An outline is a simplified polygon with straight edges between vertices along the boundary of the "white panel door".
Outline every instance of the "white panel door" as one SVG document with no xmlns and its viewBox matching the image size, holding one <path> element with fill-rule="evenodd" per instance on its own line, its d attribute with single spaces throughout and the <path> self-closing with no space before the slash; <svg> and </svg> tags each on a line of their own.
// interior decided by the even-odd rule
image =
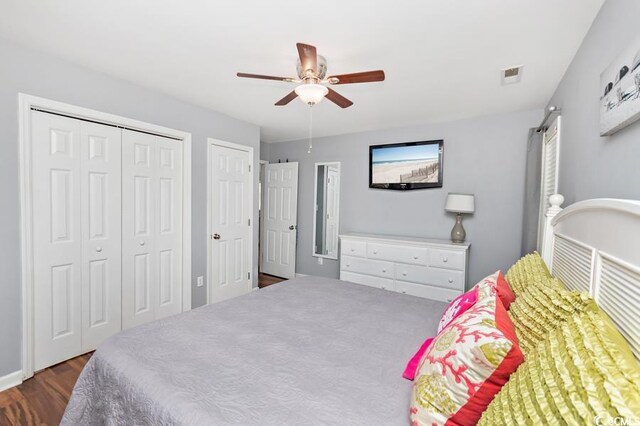
<svg viewBox="0 0 640 426">
<path fill-rule="evenodd" d="M 251 287 L 250 270 L 251 272 L 250 256 L 253 241 L 250 224 L 252 213 L 250 209 L 252 177 L 250 170 L 251 164 L 251 156 L 249 152 L 217 145 L 210 145 L 209 152 L 209 194 L 211 218 L 210 230 L 211 234 L 209 239 L 211 258 L 209 279 L 211 292 L 208 301 L 212 303 L 241 295 L 250 291 Z"/>
<path fill-rule="evenodd" d="M 69 118 L 32 111 L 32 145 L 33 209 L 35 213 L 33 223 L 34 293 L 34 367 L 36 371 L 78 355 L 81 351 L 82 342 L 81 303 L 82 262 L 81 212 L 80 122 Z"/>
<path fill-rule="evenodd" d="M 265 178 L 263 194 L 263 225 L 261 229 L 261 241 L 262 247 L 261 272 L 268 274 L 285 278 L 293 278 L 295 274 L 296 251 L 297 214 L 298 162 L 265 165 Z"/>
<path fill-rule="evenodd" d="M 183 160 L 182 142 L 167 138 L 157 137 L 157 165 L 158 191 L 155 227 L 155 249 L 157 253 L 158 264 L 157 293 L 154 303 L 156 307 L 155 319 L 179 313 L 182 311 L 182 255 L 183 220 L 182 215 L 183 207 L 182 186 L 183 172 L 182 168 Z"/>
<path fill-rule="evenodd" d="M 158 261 L 155 249 L 155 237 L 158 187 L 158 174 L 156 165 L 157 145 L 155 136 L 123 129 L 122 134 L 122 304 L 122 327 L 127 328 L 151 321 L 155 318 L 154 303 L 158 296 L 158 278 L 157 269 Z"/>
<path fill-rule="evenodd" d="M 105 339 L 121 330 L 121 134 L 121 130 L 117 128 L 88 122 L 80 122 L 81 192 L 82 266 L 82 353 L 94 350 Z"/>
<path fill-rule="evenodd" d="M 123 329 L 182 312 L 182 201 L 183 157 L 182 142 L 176 140 L 123 129 L 122 136 L 122 271 L 122 313 Z"/>
</svg>

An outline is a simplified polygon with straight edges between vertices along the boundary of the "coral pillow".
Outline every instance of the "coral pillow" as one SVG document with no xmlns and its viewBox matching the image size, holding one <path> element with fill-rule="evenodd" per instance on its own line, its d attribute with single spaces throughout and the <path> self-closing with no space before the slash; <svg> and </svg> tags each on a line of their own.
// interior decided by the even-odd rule
<svg viewBox="0 0 640 426">
<path fill-rule="evenodd" d="M 448 306 L 443 313 L 438 326 L 437 333 L 440 333 L 449 323 L 472 307 L 477 302 L 478 296 L 478 292 L 477 288 L 473 288 L 473 289 L 455 298 Z"/>
<path fill-rule="evenodd" d="M 518 345 L 514 328 L 502 303 L 498 301 L 495 289 L 481 283 L 489 290 L 483 298 L 483 288 L 479 292 L 480 297 L 475 305 L 454 320 L 434 339 L 421 360 L 413 387 L 410 410 L 410 418 L 413 426 L 452 425 L 467 425 L 476 424 L 483 412 L 511 375 L 524 360 L 523 355 Z"/>
<path fill-rule="evenodd" d="M 420 361 L 422 357 L 431 344 L 434 338 L 432 337 L 425 340 L 425 341 L 419 349 L 410 360 L 407 365 L 403 373 L 403 377 L 409 380 L 414 380 L 416 371 L 418 367 Z"/>
<path fill-rule="evenodd" d="M 498 271 L 496 290 L 499 298 L 503 304 L 506 310 L 509 310 L 511 304 L 515 301 L 516 297 L 509 285 L 507 281 L 501 271 Z"/>
</svg>

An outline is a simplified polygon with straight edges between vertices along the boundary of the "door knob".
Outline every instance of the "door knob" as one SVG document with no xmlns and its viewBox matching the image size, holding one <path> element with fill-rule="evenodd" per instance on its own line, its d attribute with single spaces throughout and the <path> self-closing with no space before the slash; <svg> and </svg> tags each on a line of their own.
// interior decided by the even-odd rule
<svg viewBox="0 0 640 426">
<path fill-rule="evenodd" d="M 290 225 L 289 228 L 289 230 L 294 230 L 295 228 L 295 226 L 294 225 Z"/>
<path fill-rule="evenodd" d="M 220 234 L 215 233 L 213 236 L 213 239 L 218 240 L 221 238 Z"/>
</svg>

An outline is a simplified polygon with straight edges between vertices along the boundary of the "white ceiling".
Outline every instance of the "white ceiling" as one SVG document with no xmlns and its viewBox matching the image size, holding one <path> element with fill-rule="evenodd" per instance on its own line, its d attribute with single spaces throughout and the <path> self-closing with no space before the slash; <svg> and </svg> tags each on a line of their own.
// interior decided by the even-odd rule
<svg viewBox="0 0 640 426">
<path fill-rule="evenodd" d="M 386 82 L 334 87 L 355 104 L 345 111 L 326 100 L 314 107 L 314 136 L 322 136 L 440 121 L 504 112 L 541 108 L 548 101 L 574 55 L 604 0 L 403 0 L 399 1 L 355 0 L 308 2 L 249 0 L 235 1 L 189 0 L 0 0 L 0 36 L 95 69 L 262 126 L 262 140 L 269 142 L 306 138 L 308 130 L 308 108 L 296 99 L 286 107 L 275 107 L 274 103 L 294 88 L 290 83 L 235 78 L 235 72 L 295 76 L 296 42 L 312 43 L 328 59 L 329 75 L 378 69 L 386 70 Z M 524 64 L 522 83 L 509 86 L 500 86 L 501 68 Z"/>
</svg>

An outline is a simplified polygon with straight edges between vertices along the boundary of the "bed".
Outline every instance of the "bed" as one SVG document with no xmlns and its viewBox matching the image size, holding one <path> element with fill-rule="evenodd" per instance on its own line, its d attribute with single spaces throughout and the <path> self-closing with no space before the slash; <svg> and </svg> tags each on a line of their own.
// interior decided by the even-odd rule
<svg viewBox="0 0 640 426">
<path fill-rule="evenodd" d="M 434 335 L 445 303 L 405 295 L 331 279 L 304 277 L 277 284 L 238 298 L 196 309 L 186 313 L 124 331 L 105 342 L 91 358 L 79 378 L 62 421 L 62 425 L 124 424 L 175 425 L 324 425 L 333 424 L 356 425 L 407 425 L 411 382 L 402 378 L 403 367 L 427 335 Z"/>
<path fill-rule="evenodd" d="M 188 425 L 407 425 L 411 383 L 402 378 L 402 369 L 427 336 L 434 335 L 444 303 L 330 279 L 305 277 L 278 284 L 242 297 L 202 308 L 125 331 L 109 339 L 98 349 L 81 374 L 62 421 L 63 425 L 121 424 Z M 640 295 L 640 201 L 602 199 L 579 202 L 562 210 L 562 196 L 554 196 L 544 222 L 545 230 L 541 253 L 554 274 L 572 289 L 588 292 L 615 323 L 636 357 L 640 356 Z"/>
</svg>

